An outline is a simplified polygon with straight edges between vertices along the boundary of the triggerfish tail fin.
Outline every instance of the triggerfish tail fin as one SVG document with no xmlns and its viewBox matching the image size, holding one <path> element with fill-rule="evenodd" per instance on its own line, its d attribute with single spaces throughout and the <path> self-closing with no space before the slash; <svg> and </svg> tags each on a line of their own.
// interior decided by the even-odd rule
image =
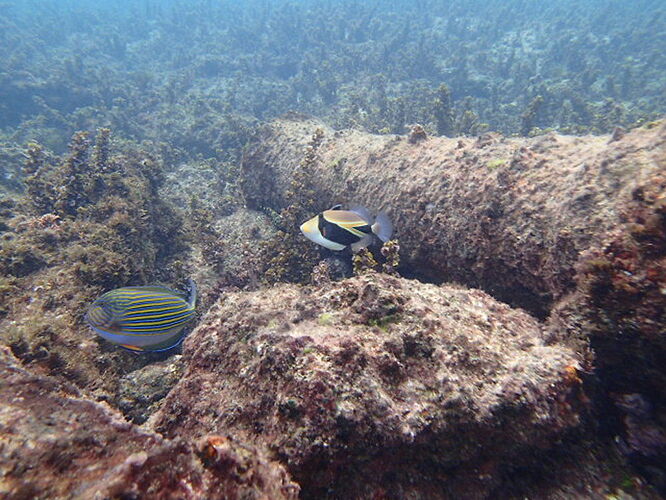
<svg viewBox="0 0 666 500">
<path fill-rule="evenodd" d="M 190 277 L 188 280 L 189 296 L 188 300 L 188 304 L 190 308 L 194 308 L 196 304 L 197 296 L 197 287 L 195 282 Z"/>
<path fill-rule="evenodd" d="M 375 235 L 383 242 L 387 242 L 391 237 L 393 229 L 392 224 L 389 218 L 386 213 L 382 212 L 377 215 L 374 224 L 372 224 L 372 230 Z"/>
</svg>

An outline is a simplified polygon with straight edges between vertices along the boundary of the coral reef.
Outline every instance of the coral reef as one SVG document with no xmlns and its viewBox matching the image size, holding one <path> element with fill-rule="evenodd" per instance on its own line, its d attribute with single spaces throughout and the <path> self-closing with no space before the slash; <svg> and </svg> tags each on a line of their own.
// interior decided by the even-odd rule
<svg viewBox="0 0 666 500">
<path fill-rule="evenodd" d="M 108 400 L 115 401 L 119 379 L 124 372 L 143 366 L 150 361 L 109 347 L 97 339 L 81 321 L 86 307 L 100 293 L 120 286 L 158 281 L 172 282 L 185 277 L 169 271 L 169 264 L 185 247 L 181 217 L 157 195 L 158 186 L 163 181 L 161 160 L 137 148 L 111 154 L 109 143 L 110 131 L 100 129 L 93 147 L 86 134 L 75 134 L 70 153 L 63 158 L 56 157 L 34 142 L 28 146 L 26 165 L 26 197 L 1 214 L 5 229 L 0 239 L 0 268 L 3 299 L 0 323 L 0 339 L 27 365 L 65 379 Z"/>
<path fill-rule="evenodd" d="M 335 201 L 360 203 L 386 210 L 394 222 L 401 245 L 402 266 L 428 280 L 456 281 L 487 290 L 497 298 L 525 308 L 544 318 L 555 301 L 575 288 L 574 267 L 582 252 L 601 242 L 606 233 L 622 224 L 617 215 L 631 199 L 633 190 L 649 182 L 652 175 L 664 167 L 661 163 L 666 126 L 662 121 L 656 126 L 638 129 L 611 143 L 608 137 L 571 137 L 552 134 L 532 139 L 513 139 L 487 133 L 475 140 L 431 137 L 428 141 L 413 145 L 401 137 L 371 135 L 349 130 L 337 132 L 327 129 L 317 159 L 310 168 L 321 203 L 332 203 L 331 194 L 344 197 Z M 244 195 L 249 207 L 277 210 L 285 208 L 284 194 L 290 189 L 292 165 L 298 160 L 313 131 L 324 126 L 319 121 L 290 116 L 267 125 L 244 157 L 243 171 L 253 180 L 254 190 Z"/>
<path fill-rule="evenodd" d="M 663 369 L 656 361 L 662 340 L 663 178 L 666 127 L 661 122 L 611 137 L 569 137 L 552 134 L 530 139 L 508 139 L 491 132 L 474 139 L 429 137 L 427 141 L 327 129 L 320 122 L 293 115 L 261 129 L 235 180 L 217 171 L 213 160 L 181 161 L 173 150 L 116 141 L 108 130 L 74 136 L 70 152 L 60 158 L 34 142 L 27 151 L 25 199 L 5 199 L 0 206 L 1 329 L 2 365 L 7 374 L 0 398 L 9 401 L 3 422 L 3 493 L 16 496 L 85 496 L 286 497 L 321 498 L 411 497 L 415 498 L 613 496 L 658 497 L 636 471 L 660 489 L 663 458 Z M 96 339 L 80 321 L 86 304 L 103 290 L 130 283 L 175 282 L 190 274 L 201 284 L 201 320 L 184 342 L 183 355 L 157 354 L 143 357 L 119 351 Z M 360 202 L 389 213 L 399 239 L 356 255 L 354 278 L 346 256 L 327 257 L 298 233 L 299 222 L 335 202 Z M 215 199 L 199 179 L 220 179 L 216 189 L 240 189 L 249 209 Z M 403 275 L 483 286 L 487 291 L 399 278 Z M 48 422 L 64 434 L 47 433 L 44 405 L 59 407 Z M 75 474 L 91 459 L 100 464 L 95 473 Z M 19 384 L 25 387 L 21 400 L 9 400 Z M 144 428 L 119 421 L 121 413 Z M 14 451 L 35 442 L 28 455 Z M 289 279 L 302 284 L 264 284 Z M 195 164 L 203 168 L 188 180 Z"/>
<path fill-rule="evenodd" d="M 659 437 L 666 432 L 662 416 L 666 405 L 663 334 L 666 329 L 664 290 L 664 210 L 666 158 L 666 125 L 662 120 L 620 135 L 572 137 L 550 134 L 531 139 L 508 139 L 496 134 L 485 134 L 474 140 L 431 137 L 426 143 L 410 144 L 407 138 L 370 135 L 354 131 L 328 132 L 313 170 L 320 192 L 343 193 L 357 203 L 371 203 L 387 211 L 394 221 L 401 244 L 400 273 L 438 282 L 451 281 L 482 288 L 494 297 L 527 310 L 544 320 L 549 340 L 567 344 L 579 353 L 583 371 L 591 373 L 595 410 L 608 421 L 600 435 L 638 443 L 649 442 L 650 458 L 631 451 L 628 456 L 654 485 L 664 490 L 663 448 Z M 259 199 L 277 211 L 281 206 L 281 192 L 287 189 L 291 175 L 289 166 L 312 129 L 323 126 L 316 120 L 301 121 L 287 117 L 264 129 L 260 140 L 246 152 L 244 169 L 270 178 L 270 188 L 246 197 L 251 206 Z M 646 437 L 636 437 L 636 426 L 629 426 L 622 410 L 612 403 L 615 394 L 635 394 L 647 400 L 655 410 Z"/>
<path fill-rule="evenodd" d="M 646 498 L 666 496 L 666 316 L 666 123 L 666 53 L 663 49 L 666 15 L 656 0 L 539 3 L 477 0 L 367 2 L 241 1 L 50 2 L 27 0 L 0 4 L 0 498 L 36 498 Z M 178 288 L 190 276 L 199 284 L 198 326 L 176 352 L 138 356 L 112 347 L 92 334 L 81 320 L 86 307 L 99 293 L 128 284 L 158 283 Z M 322 250 L 299 234 L 300 223 L 337 202 L 387 210 L 399 238 L 350 256 Z"/>
<path fill-rule="evenodd" d="M 0 138 L 12 147 L 34 140 L 61 154 L 74 131 L 108 127 L 127 138 L 167 142 L 191 155 L 236 161 L 257 120 L 271 118 L 292 109 L 320 116 L 336 127 L 354 127 L 376 132 L 404 133 L 406 124 L 422 123 L 428 131 L 449 136 L 478 133 L 483 122 L 503 133 L 539 131 L 554 128 L 566 133 L 611 132 L 615 126 L 630 127 L 649 121 L 666 112 L 664 71 L 666 64 L 660 37 L 666 18 L 652 1 L 642 0 L 630 3 L 603 1 L 591 3 L 562 2 L 545 6 L 463 0 L 412 2 L 399 1 L 380 6 L 344 2 L 322 5 L 312 0 L 294 3 L 249 0 L 240 5 L 226 2 L 195 4 L 173 2 L 157 6 L 152 1 L 129 10 L 112 3 L 57 9 L 35 0 L 9 4 L 0 11 L 3 38 L 0 47 Z M 542 100 L 536 115 L 529 112 L 538 95 Z M 57 35 L 48 27 L 60 26 Z"/>
<path fill-rule="evenodd" d="M 219 300 L 185 342 L 183 353 L 188 370 L 150 421 L 153 428 L 167 436 L 197 437 L 222 431 L 255 440 L 273 450 L 303 489 L 304 498 L 369 498 L 389 492 L 400 497 L 445 498 L 463 494 L 485 496 L 501 483 L 503 474 L 551 446 L 580 424 L 585 412 L 579 378 L 575 376 L 579 361 L 569 348 L 545 344 L 539 323 L 526 314 L 497 302 L 481 291 L 452 286 L 428 285 L 372 272 L 316 289 L 282 285 L 255 292 L 229 293 Z M 469 483 L 468 474 L 482 474 L 482 479 Z M 193 388 L 206 385 L 206 398 Z"/>
<path fill-rule="evenodd" d="M 87 400 L 73 385 L 27 371 L 5 347 L 0 347 L 0 475 L 0 496 L 11 499 L 30 498 L 166 498 L 199 499 L 208 498 L 297 499 L 299 488 L 289 478 L 282 467 L 268 459 L 265 452 L 233 438 L 207 437 L 200 443 L 181 439 L 168 440 L 126 422 L 121 415 L 104 404 Z"/>
</svg>

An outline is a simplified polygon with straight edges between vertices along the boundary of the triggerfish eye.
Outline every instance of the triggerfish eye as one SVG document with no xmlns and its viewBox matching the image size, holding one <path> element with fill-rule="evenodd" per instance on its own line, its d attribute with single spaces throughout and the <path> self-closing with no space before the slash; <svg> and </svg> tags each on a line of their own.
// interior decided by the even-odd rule
<svg viewBox="0 0 666 500">
<path fill-rule="evenodd" d="M 121 288 L 105 293 L 93 302 L 86 313 L 86 322 L 98 334 L 110 342 L 124 348 L 137 352 L 153 352 L 164 351 L 174 348 L 182 342 L 186 324 L 195 316 L 196 284 L 190 279 L 190 289 L 188 297 L 167 288 L 158 286 L 141 286 Z"/>
</svg>

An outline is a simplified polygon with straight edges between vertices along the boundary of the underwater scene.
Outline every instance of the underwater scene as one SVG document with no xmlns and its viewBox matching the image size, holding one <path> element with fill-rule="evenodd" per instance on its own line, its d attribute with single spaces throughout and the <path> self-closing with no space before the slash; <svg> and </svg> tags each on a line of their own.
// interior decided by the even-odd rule
<svg viewBox="0 0 666 500">
<path fill-rule="evenodd" d="M 0 0 L 0 499 L 397 499 L 658 499 L 666 497 L 666 4 L 661 0 L 98 0 Z"/>
</svg>

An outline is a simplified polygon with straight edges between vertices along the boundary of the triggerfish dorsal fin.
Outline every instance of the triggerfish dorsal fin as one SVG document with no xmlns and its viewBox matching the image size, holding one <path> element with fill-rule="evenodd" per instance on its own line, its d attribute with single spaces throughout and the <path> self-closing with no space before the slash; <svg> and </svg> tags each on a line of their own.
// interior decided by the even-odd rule
<svg viewBox="0 0 666 500">
<path fill-rule="evenodd" d="M 384 243 L 388 241 L 391 237 L 393 229 L 392 224 L 388 216 L 383 211 L 377 215 L 374 224 L 372 224 L 372 230 L 375 235 Z"/>
<path fill-rule="evenodd" d="M 349 210 L 352 212 L 356 213 L 358 215 L 370 225 L 372 224 L 373 220 L 373 218 L 369 211 L 365 207 L 358 205 L 352 205 Z"/>
</svg>

